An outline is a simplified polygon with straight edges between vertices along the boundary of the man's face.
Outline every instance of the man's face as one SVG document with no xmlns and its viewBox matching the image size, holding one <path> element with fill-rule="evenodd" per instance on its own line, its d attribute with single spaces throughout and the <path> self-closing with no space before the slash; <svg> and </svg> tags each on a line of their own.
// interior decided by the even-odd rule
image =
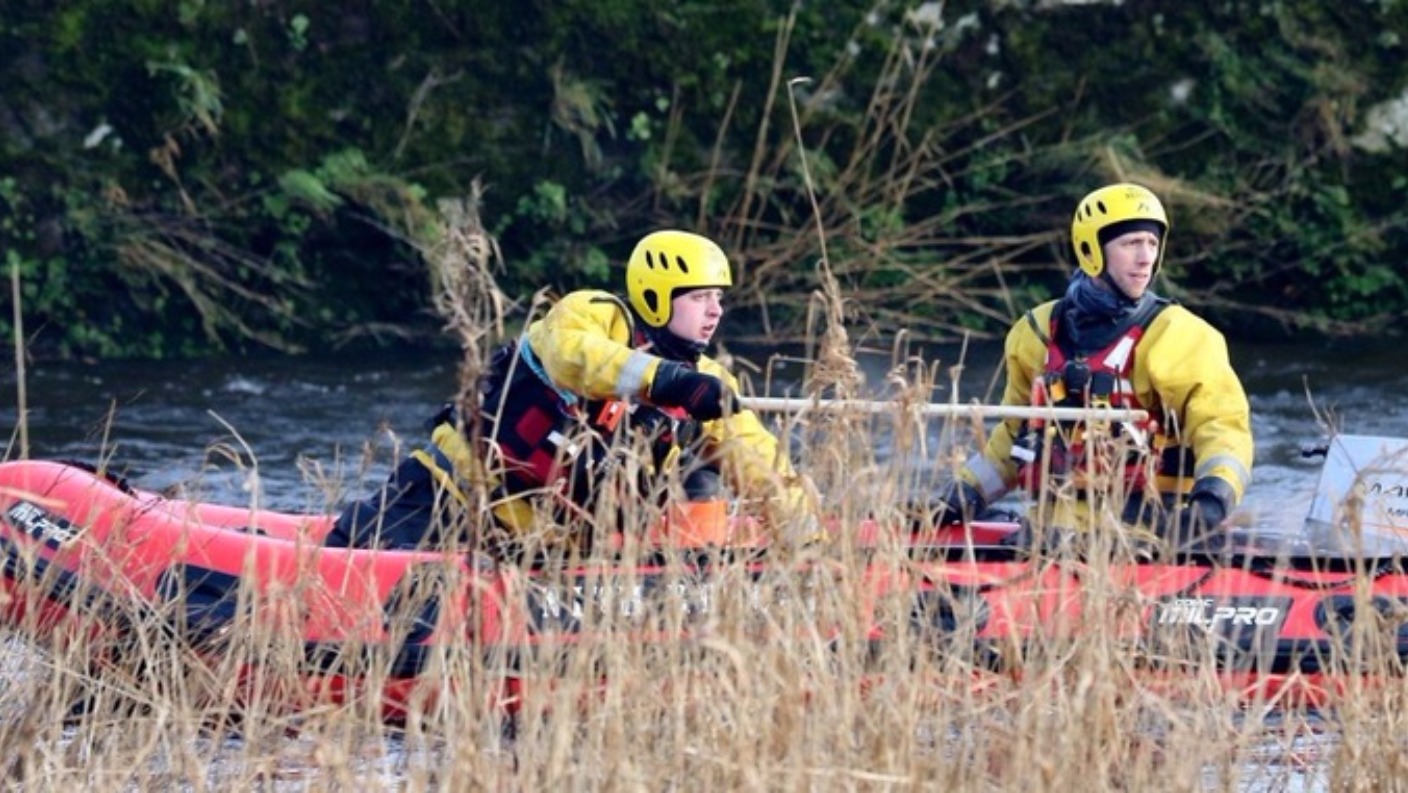
<svg viewBox="0 0 1408 793">
<path fill-rule="evenodd" d="M 717 330 L 723 313 L 723 290 L 718 288 L 704 288 L 693 290 L 673 298 L 671 316 L 667 327 L 673 334 L 685 340 L 703 343 L 708 343 Z"/>
<path fill-rule="evenodd" d="M 1147 291 L 1153 276 L 1155 265 L 1159 258 L 1160 241 L 1157 235 L 1149 231 L 1135 231 L 1120 236 L 1108 242 L 1103 249 L 1106 271 L 1114 285 L 1129 298 L 1137 300 Z"/>
</svg>

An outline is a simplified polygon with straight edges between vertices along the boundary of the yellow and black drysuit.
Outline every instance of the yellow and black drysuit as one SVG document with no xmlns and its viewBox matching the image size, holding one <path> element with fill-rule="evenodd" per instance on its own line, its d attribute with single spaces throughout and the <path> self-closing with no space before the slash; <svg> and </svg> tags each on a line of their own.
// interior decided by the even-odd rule
<svg viewBox="0 0 1408 793">
<path fill-rule="evenodd" d="M 959 476 L 987 505 L 1020 483 L 1048 497 L 1037 501 L 1040 517 L 1050 524 L 1080 529 L 1091 517 L 1085 505 L 1098 478 L 1103 487 L 1113 483 L 1125 492 L 1113 494 L 1126 501 L 1122 517 L 1126 522 L 1152 526 L 1158 511 L 1196 493 L 1217 498 L 1228 513 L 1240 501 L 1252 476 L 1253 446 L 1248 399 L 1230 362 L 1224 337 L 1205 321 L 1178 305 L 1148 293 L 1128 318 L 1091 349 L 1073 349 L 1062 333 L 1063 300 L 1050 301 L 1032 310 L 1014 324 L 1006 337 L 1004 405 L 1100 406 L 1142 408 L 1150 414 L 1147 423 L 1112 427 L 1105 437 L 1123 436 L 1118 460 L 1105 460 L 1101 478 L 1091 475 L 1098 462 L 1093 434 L 1083 425 L 1007 419 L 995 426 L 983 450 L 966 461 Z"/>
<path fill-rule="evenodd" d="M 683 419 L 678 412 L 648 407 L 650 389 L 666 360 L 636 332 L 632 313 L 619 298 L 605 291 L 583 290 L 566 295 L 516 341 L 502 348 L 486 381 L 480 429 L 486 447 L 477 454 L 451 422 L 442 422 L 432 431 L 432 445 L 403 464 L 404 479 L 416 478 L 418 485 L 401 488 L 405 509 L 398 509 L 394 497 L 344 513 L 328 544 L 365 545 L 355 524 L 379 525 L 380 545 L 421 544 L 438 508 L 463 498 L 464 487 L 478 477 L 493 496 L 492 510 L 498 525 L 512 533 L 530 532 L 543 513 L 557 519 L 590 509 L 595 490 L 621 446 L 612 436 L 619 426 L 641 425 L 656 438 L 654 466 L 680 465 L 679 446 L 690 446 L 695 468 L 722 472 L 738 497 L 761 503 L 768 519 L 778 522 L 812 507 L 812 497 L 774 437 L 752 411 L 741 410 L 716 420 L 695 423 Z M 700 354 L 695 361 L 678 361 L 721 380 L 731 394 L 737 392 L 737 381 L 716 361 Z M 709 488 L 707 483 L 691 496 L 705 497 Z"/>
</svg>

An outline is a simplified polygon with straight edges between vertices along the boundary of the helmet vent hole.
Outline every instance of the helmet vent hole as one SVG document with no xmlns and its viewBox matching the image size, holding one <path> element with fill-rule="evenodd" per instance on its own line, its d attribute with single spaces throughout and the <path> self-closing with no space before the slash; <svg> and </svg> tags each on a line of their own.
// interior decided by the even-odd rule
<svg viewBox="0 0 1408 793">
<path fill-rule="evenodd" d="M 1080 245 L 1080 249 L 1082 257 L 1089 258 L 1091 257 L 1091 251 L 1090 246 L 1088 242 L 1083 241 Z"/>
<path fill-rule="evenodd" d="M 688 274 L 689 270 L 688 266 L 684 258 L 680 256 L 676 256 L 676 265 L 682 273 Z"/>
<path fill-rule="evenodd" d="M 659 308 L 659 302 L 657 293 L 653 290 L 645 290 L 642 294 L 644 301 L 651 312 L 658 312 Z"/>
<path fill-rule="evenodd" d="M 645 260 L 648 268 L 655 269 L 655 265 L 654 256 L 652 252 L 646 250 L 645 256 Z"/>
<path fill-rule="evenodd" d="M 1108 210 L 1102 200 L 1101 202 L 1097 202 L 1097 204 L 1100 214 L 1104 215 L 1109 214 Z"/>
</svg>

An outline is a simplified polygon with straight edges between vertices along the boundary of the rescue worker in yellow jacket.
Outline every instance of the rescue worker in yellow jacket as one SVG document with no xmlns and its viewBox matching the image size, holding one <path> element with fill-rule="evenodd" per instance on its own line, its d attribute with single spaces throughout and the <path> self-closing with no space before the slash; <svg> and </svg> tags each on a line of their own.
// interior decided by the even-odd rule
<svg viewBox="0 0 1408 793">
<path fill-rule="evenodd" d="M 1063 297 L 1031 309 L 1011 327 L 1005 342 L 1006 385 L 1002 404 L 1144 409 L 1150 416 L 1144 424 L 1114 424 L 1104 436 L 1115 460 L 1101 460 L 1095 431 L 1088 425 L 1006 419 L 995 426 L 984 448 L 966 462 L 942 499 L 936 518 L 942 524 L 971 519 L 1018 484 L 1028 487 L 1048 507 L 1064 493 L 1064 503 L 1093 501 L 1093 483 L 1113 484 L 1125 506 L 1120 516 L 1125 523 L 1155 529 L 1180 546 L 1218 535 L 1221 524 L 1240 501 L 1251 478 L 1253 448 L 1249 404 L 1220 332 L 1185 308 L 1149 290 L 1163 260 L 1169 227 L 1165 210 L 1153 192 L 1135 184 L 1115 184 L 1094 191 L 1079 202 L 1070 229 L 1078 267 Z M 1040 514 L 1057 525 L 1093 519 L 1088 509 L 1047 509 Z"/>
<path fill-rule="evenodd" d="M 646 467 L 661 474 L 674 467 L 690 500 L 707 500 L 720 494 L 722 474 L 739 497 L 762 503 L 773 524 L 807 517 L 815 503 L 809 486 L 794 470 L 778 442 L 752 411 L 735 409 L 736 379 L 704 352 L 722 321 L 724 290 L 733 285 L 729 262 L 717 243 L 693 233 L 667 229 L 647 235 L 636 246 L 625 268 L 627 302 L 607 291 L 583 290 L 566 295 L 516 341 L 501 347 L 483 384 L 481 435 L 485 445 L 477 456 L 450 419 L 433 428 L 431 448 L 413 454 L 393 475 L 385 496 L 350 506 L 326 541 L 331 545 L 401 547 L 425 544 L 441 527 L 449 497 L 475 471 L 488 475 L 496 523 L 510 535 L 532 532 L 544 513 L 558 523 L 591 514 L 600 487 L 636 440 L 647 435 L 652 454 Z M 657 487 L 644 495 L 661 501 L 667 495 Z"/>
</svg>

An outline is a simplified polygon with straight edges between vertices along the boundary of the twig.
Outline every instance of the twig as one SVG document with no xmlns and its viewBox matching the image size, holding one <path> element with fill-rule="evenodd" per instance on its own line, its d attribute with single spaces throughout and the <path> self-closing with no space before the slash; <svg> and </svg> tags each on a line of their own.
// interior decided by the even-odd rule
<svg viewBox="0 0 1408 793">
<path fill-rule="evenodd" d="M 447 77 L 440 77 L 437 70 L 432 69 L 421 82 L 413 94 L 411 99 L 402 133 L 394 150 L 393 159 L 399 160 L 408 142 L 416 120 L 421 108 L 433 90 L 443 85 L 456 81 L 462 77 L 463 72 L 457 72 Z"/>
<path fill-rule="evenodd" d="M 28 459 L 29 453 L 27 418 L 26 372 L 24 349 L 19 264 L 18 257 L 13 257 L 11 261 L 11 277 L 13 312 L 13 326 L 16 372 L 17 412 L 17 427 L 19 435 L 20 459 Z"/>
</svg>

